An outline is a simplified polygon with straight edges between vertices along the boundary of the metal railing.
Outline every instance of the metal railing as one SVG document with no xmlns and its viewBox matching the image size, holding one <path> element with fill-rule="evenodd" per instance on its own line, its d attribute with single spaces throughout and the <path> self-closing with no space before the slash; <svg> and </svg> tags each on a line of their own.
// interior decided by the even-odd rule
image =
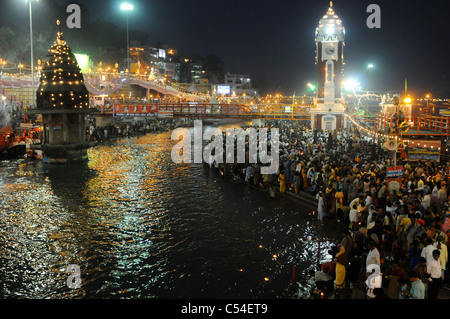
<svg viewBox="0 0 450 319">
<path fill-rule="evenodd" d="M 402 133 L 405 134 L 409 134 L 425 136 L 442 135 L 450 135 L 450 117 L 444 116 L 437 116 L 421 113 L 413 113 L 410 118 L 405 118 L 406 122 L 410 123 L 409 131 Z M 388 116 L 383 114 L 377 116 L 372 120 L 376 122 L 380 130 L 384 132 L 389 128 L 392 130 L 393 127 L 395 127 L 395 120 L 392 116 Z"/>
</svg>

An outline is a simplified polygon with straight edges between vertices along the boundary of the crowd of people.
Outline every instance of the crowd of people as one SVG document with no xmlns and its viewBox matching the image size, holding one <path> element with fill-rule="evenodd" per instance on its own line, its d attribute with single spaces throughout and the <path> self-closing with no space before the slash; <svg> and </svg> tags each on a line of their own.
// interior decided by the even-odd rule
<svg viewBox="0 0 450 319">
<path fill-rule="evenodd" d="M 448 188 L 450 173 L 450 163 L 423 162 L 400 160 L 395 164 L 403 166 L 403 175 L 397 188 L 388 187 L 387 168 L 393 165 L 391 152 L 385 152 L 374 143 L 371 137 L 365 137 L 356 130 L 350 131 L 344 130 L 331 133 L 305 131 L 297 133 L 291 127 L 283 131 L 289 142 L 285 153 L 286 157 L 280 168 L 280 192 L 285 191 L 287 187 L 293 188 L 294 192 L 302 190 L 315 193 L 318 199 L 317 218 L 320 223 L 327 219 L 333 223 L 337 223 L 342 230 L 342 241 L 336 244 L 336 249 L 331 253 L 334 257 L 326 272 L 321 269 L 321 274 L 334 283 L 334 291 L 339 295 L 343 288 L 361 284 L 365 290 L 367 298 L 378 298 L 401 299 L 407 298 L 428 299 L 436 299 L 443 284 L 448 282 L 446 271 L 448 260 L 447 244 L 450 226 L 450 207 Z"/>
<path fill-rule="evenodd" d="M 117 121 L 114 125 L 110 124 L 99 126 L 96 122 L 94 118 L 89 120 L 89 124 L 86 132 L 88 141 L 92 141 L 101 142 L 107 140 L 121 138 L 129 138 L 133 136 L 142 135 L 149 133 L 153 133 L 166 132 L 178 127 L 192 125 L 193 120 L 181 118 L 182 119 L 150 119 L 143 121 L 133 122 Z"/>
<path fill-rule="evenodd" d="M 317 203 L 317 223 L 334 223 L 342 229 L 342 242 L 337 242 L 332 252 L 333 260 L 324 264 L 315 274 L 318 287 L 334 291 L 336 297 L 347 288 L 358 287 L 365 290 L 366 298 L 401 298 L 436 299 L 442 286 L 448 282 L 449 277 L 446 271 L 448 260 L 447 245 L 450 226 L 450 204 L 449 200 L 450 162 L 410 161 L 398 158 L 395 165 L 404 167 L 401 182 L 394 188 L 387 180 L 387 168 L 393 166 L 392 152 L 384 151 L 370 136 L 365 136 L 355 128 L 338 130 L 331 132 L 315 131 L 294 123 L 272 122 L 271 126 L 280 128 L 280 158 L 279 169 L 276 174 L 266 175 L 260 173 L 261 163 L 234 165 L 227 171 L 226 164 L 215 166 L 222 171 L 263 189 L 267 189 L 272 197 L 287 192 L 316 195 Z"/>
</svg>

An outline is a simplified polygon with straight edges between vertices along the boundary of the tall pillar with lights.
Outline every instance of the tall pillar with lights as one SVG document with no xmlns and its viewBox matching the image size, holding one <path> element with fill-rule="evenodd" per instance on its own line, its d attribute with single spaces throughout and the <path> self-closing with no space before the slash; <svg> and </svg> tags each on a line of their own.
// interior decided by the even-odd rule
<svg viewBox="0 0 450 319">
<path fill-rule="evenodd" d="M 342 87 L 344 58 L 343 49 L 345 45 L 345 30 L 340 19 L 334 12 L 332 3 L 331 1 L 327 12 L 320 20 L 315 32 L 316 54 L 316 63 L 318 70 L 318 77 L 317 94 L 314 100 L 313 107 L 311 107 L 311 126 L 320 130 L 333 130 L 343 128 L 345 125 L 344 117 L 345 105 L 345 101 L 342 94 Z"/>
</svg>

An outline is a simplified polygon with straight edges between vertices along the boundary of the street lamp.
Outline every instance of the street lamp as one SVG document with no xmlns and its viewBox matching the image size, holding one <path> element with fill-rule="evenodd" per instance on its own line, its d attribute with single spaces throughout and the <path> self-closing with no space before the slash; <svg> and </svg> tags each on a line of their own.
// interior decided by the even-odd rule
<svg viewBox="0 0 450 319">
<path fill-rule="evenodd" d="M 133 10 L 134 6 L 130 3 L 129 3 L 126 2 L 121 4 L 121 10 L 126 12 L 127 33 L 127 57 L 128 77 L 128 95 L 130 95 L 130 84 L 131 86 L 130 79 L 130 70 L 131 72 L 130 65 L 130 58 L 129 39 L 129 12 Z"/>
<path fill-rule="evenodd" d="M 313 94 L 315 94 L 316 86 L 310 83 L 307 83 L 307 85 L 312 92 L 313 90 Z"/>
<path fill-rule="evenodd" d="M 34 61 L 33 42 L 33 37 L 32 18 L 32 1 L 34 0 L 27 0 L 29 5 L 29 11 L 30 31 L 30 42 L 31 52 L 30 56 L 31 62 L 31 70 L 32 90 L 32 105 L 34 105 L 35 101 L 35 92 L 36 94 L 34 87 L 35 89 L 34 80 L 34 64 L 33 59 Z M 35 0 L 33 1 L 37 1 L 39 0 Z"/>
<path fill-rule="evenodd" d="M 375 90 L 372 81 L 373 80 L 371 76 L 374 69 L 374 64 L 372 63 L 368 63 L 367 66 L 367 75 L 366 86 L 368 91 L 370 87 L 373 92 Z M 369 85 L 370 84 L 372 85 Z"/>
<path fill-rule="evenodd" d="M 353 91 L 355 94 L 355 90 L 360 90 L 360 84 L 357 80 L 353 79 L 348 79 L 342 82 L 343 85 L 345 90 L 349 91 Z"/>
</svg>

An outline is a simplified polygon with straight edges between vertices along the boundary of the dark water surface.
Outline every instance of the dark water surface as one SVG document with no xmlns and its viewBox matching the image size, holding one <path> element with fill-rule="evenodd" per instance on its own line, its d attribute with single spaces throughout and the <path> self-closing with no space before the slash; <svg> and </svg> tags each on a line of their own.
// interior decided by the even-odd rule
<svg viewBox="0 0 450 319">
<path fill-rule="evenodd" d="M 36 160 L 22 159 L 0 162 L 0 296 L 4 298 L 289 298 L 293 266 L 296 266 L 295 287 L 295 298 L 308 298 L 313 279 L 309 274 L 318 261 L 318 240 L 322 241 L 321 259 L 326 258 L 326 247 L 336 242 L 336 231 L 331 227 L 319 226 L 312 212 L 299 202 L 282 198 L 271 200 L 267 194 L 243 184 L 226 181 L 201 165 L 176 164 L 171 161 L 170 152 L 175 142 L 171 141 L 169 132 L 111 142 L 89 150 L 90 162 L 80 165 L 49 165 Z M 69 276 L 64 270 L 70 263 L 80 266 L 82 285 L 78 290 L 69 288 L 66 281 Z"/>
</svg>

